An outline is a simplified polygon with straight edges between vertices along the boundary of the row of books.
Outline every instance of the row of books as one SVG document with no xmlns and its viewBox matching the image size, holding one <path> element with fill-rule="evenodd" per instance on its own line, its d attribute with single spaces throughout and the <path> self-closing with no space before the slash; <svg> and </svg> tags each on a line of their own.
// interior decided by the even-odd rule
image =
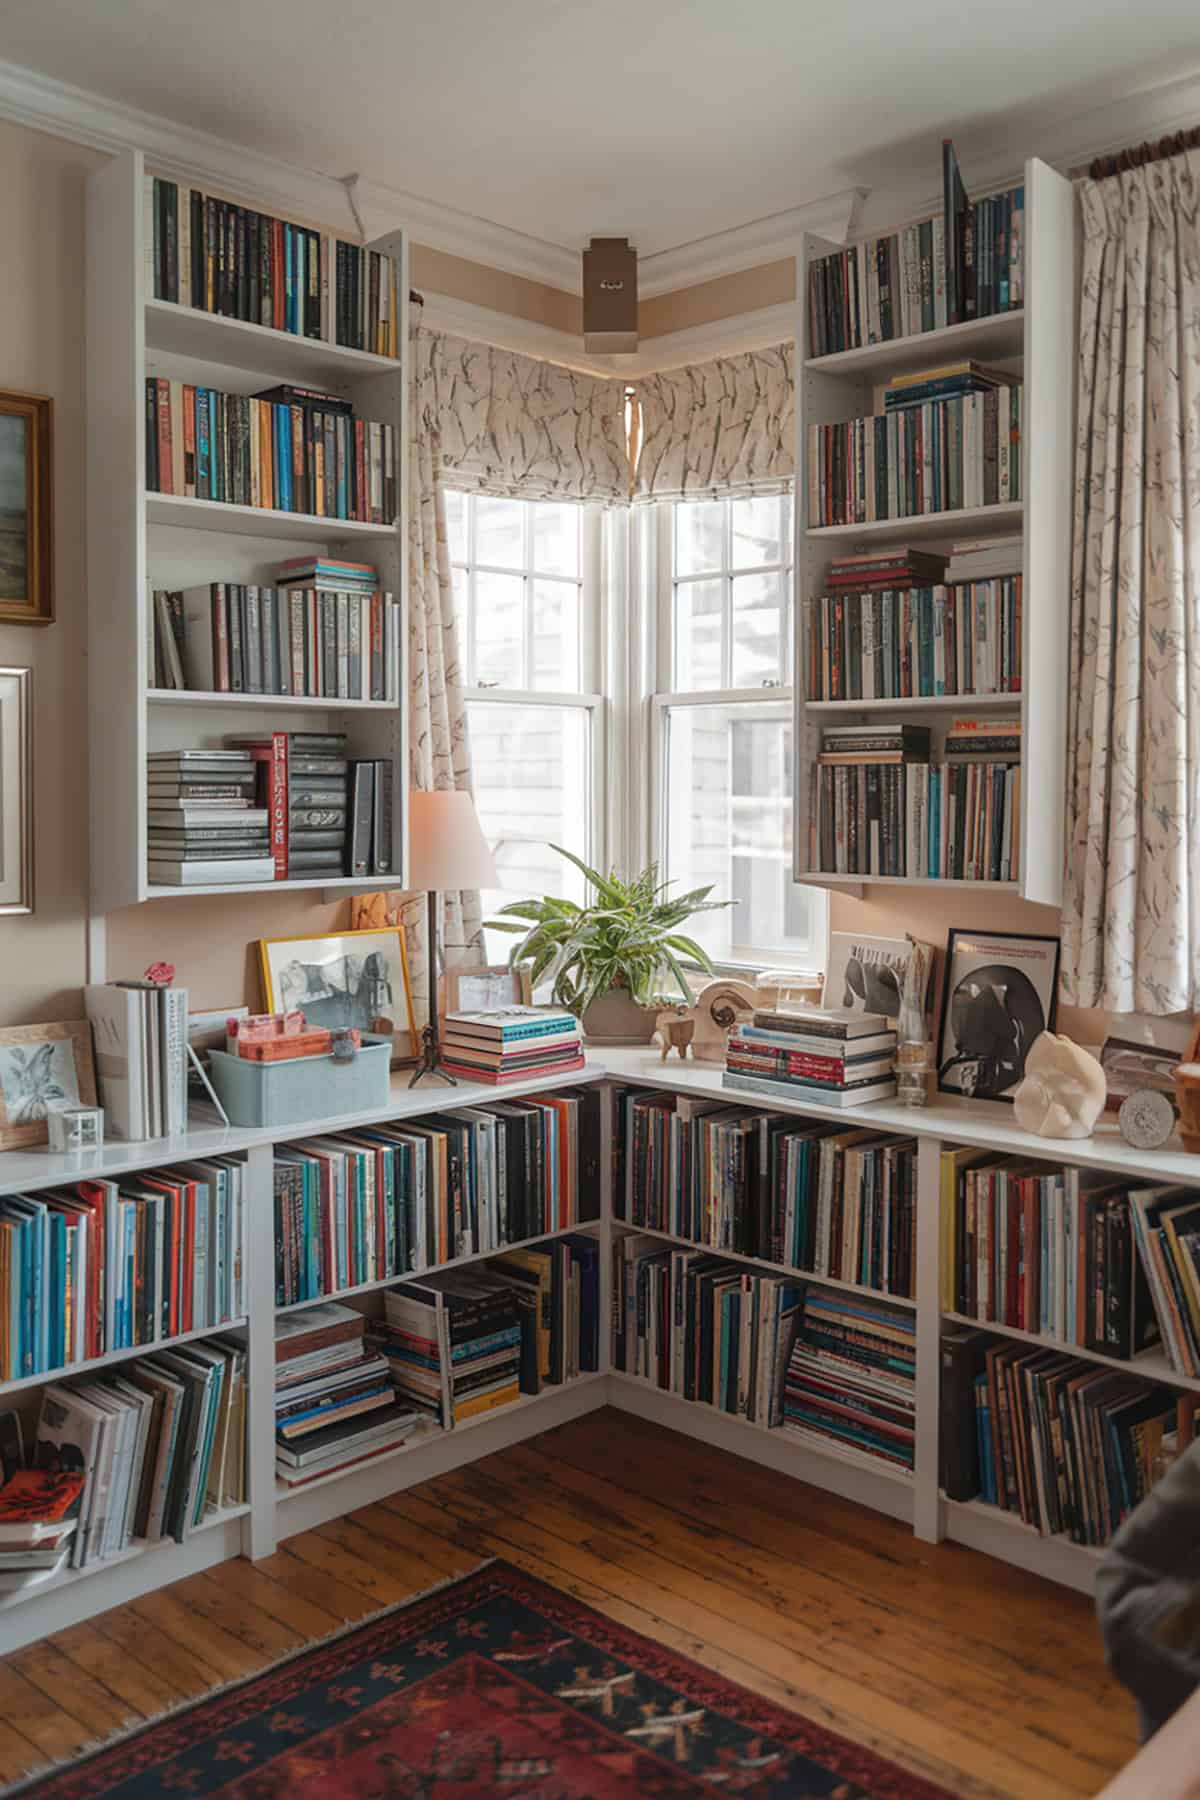
<svg viewBox="0 0 1200 1800">
<path fill-rule="evenodd" d="M 388 1364 L 398 1397 L 440 1428 L 449 1429 L 552 1385 L 599 1369 L 599 1244 L 589 1236 L 573 1235 L 545 1245 L 516 1250 L 461 1271 L 445 1271 L 386 1290 L 384 1322 L 369 1340 Z"/>
<path fill-rule="evenodd" d="M 399 604 L 391 594 L 299 585 L 274 587 L 220 581 L 181 590 L 152 590 L 150 600 L 151 641 L 149 652 L 154 687 L 167 690 L 297 696 L 368 701 L 397 699 L 400 644 Z"/>
<path fill-rule="evenodd" d="M 0 1494 L 0 1590 L 27 1587 L 51 1580 L 66 1568 L 84 1568 L 123 1553 L 136 1540 L 150 1544 L 168 1537 L 182 1543 L 211 1511 L 241 1504 L 245 1495 L 246 1350 L 236 1339 L 215 1338 L 166 1350 L 85 1379 L 48 1386 L 42 1392 L 30 1468 L 10 1479 Z"/>
<path fill-rule="evenodd" d="M 564 1010 L 516 1005 L 489 1013 L 451 1013 L 446 1016 L 441 1038 L 443 1067 L 466 1079 L 497 1085 L 542 1075 L 556 1075 L 584 1067 L 581 1027 L 575 1015 Z"/>
<path fill-rule="evenodd" d="M 944 206 L 941 214 L 813 260 L 808 267 L 809 354 L 814 357 L 913 335 L 1020 307 L 1023 303 L 1024 185 L 970 203 L 965 197 L 951 145 L 944 152 Z"/>
<path fill-rule="evenodd" d="M 399 300 L 397 268 L 391 257 L 177 183 L 147 175 L 144 192 L 144 250 L 148 291 L 157 299 L 319 340 L 329 341 L 391 357 L 398 357 Z"/>
<path fill-rule="evenodd" d="M 828 1440 L 910 1472 L 914 1468 L 916 1314 L 868 1298 L 809 1287 L 804 1293 L 784 1386 L 783 1411 L 784 1426 L 808 1438 Z"/>
<path fill-rule="evenodd" d="M 1022 388 L 1016 385 L 939 399 L 850 420 L 810 426 L 808 448 L 808 520 L 812 527 L 866 523 L 1019 501 L 1023 497 L 1021 472 Z"/>
<path fill-rule="evenodd" d="M 1103 1367 L 1042 1347 L 999 1342 L 980 1331 L 964 1326 L 942 1335 L 941 1479 L 949 1498 L 981 1499 L 1019 1517 L 1045 1536 L 1064 1535 L 1076 1544 L 1103 1547 L 1149 1491 L 1163 1465 L 1167 1438 L 1177 1427 L 1175 1396 L 1124 1371 Z"/>
<path fill-rule="evenodd" d="M 52 1372 L 110 1352 L 145 1345 L 241 1317 L 244 1309 L 242 1248 L 245 1168 L 240 1159 L 218 1157 L 112 1180 L 88 1179 L 56 1189 L 0 1199 L 0 1380 L 9 1381 Z"/>
<path fill-rule="evenodd" d="M 965 584 L 832 593 L 801 601 L 801 656 L 806 698 L 811 701 L 902 699 L 955 695 L 1019 694 L 1022 684 L 1022 587 L 1020 574 Z"/>
<path fill-rule="evenodd" d="M 275 732 L 266 737 L 228 740 L 247 751 L 257 772 L 257 803 L 266 809 L 274 879 L 312 878 L 321 874 L 390 875 L 394 868 L 394 771 L 392 759 L 348 758 L 345 732 Z"/>
<path fill-rule="evenodd" d="M 444 1112 L 431 1116 L 298 1143 L 275 1154 L 276 1303 L 291 1305 L 523 1241 L 598 1217 L 600 1090 L 588 1088 L 569 1093 Z"/>
<path fill-rule="evenodd" d="M 350 1307 L 329 1303 L 277 1318 L 275 1329 L 275 1429 L 277 1477 L 288 1487 L 303 1486 L 331 1472 L 393 1450 L 409 1438 L 421 1423 L 419 1411 L 398 1401 L 387 1361 L 365 1341 L 366 1318 Z"/>
<path fill-rule="evenodd" d="M 355 417 L 350 401 L 301 388 L 277 387 L 257 396 L 229 393 L 159 377 L 147 377 L 145 387 L 146 423 L 146 487 L 150 492 L 376 524 L 392 523 L 396 516 L 398 467 L 394 426 Z"/>
<path fill-rule="evenodd" d="M 187 1043 L 188 989 L 142 979 L 88 985 L 84 991 L 85 1009 L 93 1034 L 100 1103 L 105 1112 L 107 1128 L 112 1135 L 134 1141 L 183 1133 L 187 1126 Z"/>
<path fill-rule="evenodd" d="M 912 1297 L 915 1253 L 916 1149 L 913 1140 L 775 1114 L 691 1101 L 687 1097 L 622 1090 L 617 1095 L 618 1164 L 620 1217 L 631 1227 L 662 1232 L 697 1244 L 905 1297 Z"/>
<path fill-rule="evenodd" d="M 928 727 L 886 725 L 831 728 L 822 733 L 821 748 L 813 766 L 810 829 L 811 867 L 827 873 L 937 879 L 1008 881 L 1017 875 L 1020 822 L 1020 720 L 955 720 L 945 734 L 942 763 L 930 763 L 931 739 Z"/>
</svg>

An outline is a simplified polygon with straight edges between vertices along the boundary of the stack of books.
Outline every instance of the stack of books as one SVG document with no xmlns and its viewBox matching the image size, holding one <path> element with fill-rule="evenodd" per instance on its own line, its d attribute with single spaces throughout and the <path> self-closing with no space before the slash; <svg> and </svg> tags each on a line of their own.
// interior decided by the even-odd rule
<svg viewBox="0 0 1200 1800">
<path fill-rule="evenodd" d="M 275 1394 L 277 1476 L 290 1487 L 302 1486 L 334 1470 L 365 1461 L 395 1448 L 409 1437 L 420 1422 L 416 1411 L 398 1403 L 386 1360 L 366 1347 L 364 1316 L 346 1306 L 327 1304 L 277 1317 L 275 1328 L 276 1385 Z"/>
<path fill-rule="evenodd" d="M 316 339 L 323 339 L 392 358 L 398 357 L 399 298 L 396 262 L 389 256 L 167 180 L 146 175 L 144 234 L 147 288 L 154 298 Z"/>
<path fill-rule="evenodd" d="M 914 1468 L 916 1314 L 868 1298 L 809 1287 L 804 1296 L 786 1377 L 783 1410 L 785 1427 L 803 1437 L 835 1442 L 909 1472 Z"/>
<path fill-rule="evenodd" d="M 129 1139 L 179 1135 L 187 1126 L 187 1038 L 188 990 L 132 980 L 85 987 L 85 1008 L 93 1030 L 101 1101 L 113 1133 Z"/>
<path fill-rule="evenodd" d="M 1022 583 L 1020 573 L 976 579 L 958 585 L 906 586 L 902 584 L 860 592 L 843 589 L 801 602 L 801 652 L 807 699 L 818 701 L 1018 693 L 1021 689 Z"/>
<path fill-rule="evenodd" d="M 0 1486 L 0 1594 L 27 1589 L 52 1579 L 67 1566 L 72 1536 L 77 1531 L 84 1485 L 84 1474 L 72 1471 L 53 1472 L 21 1468 Z"/>
<path fill-rule="evenodd" d="M 533 1077 L 556 1075 L 585 1066 L 580 1023 L 573 1014 L 559 1009 L 516 1005 L 491 1012 L 459 1012 L 446 1015 L 442 1036 L 443 1064 L 449 1071 L 466 1078 L 495 1085 Z"/>
<path fill-rule="evenodd" d="M 485 1265 L 488 1276 L 506 1281 L 517 1300 L 521 1329 L 520 1392 L 533 1394 L 599 1368 L 600 1300 L 599 1287 L 599 1245 L 592 1236 L 574 1235 L 546 1244 L 513 1250 Z"/>
<path fill-rule="evenodd" d="M 808 1008 L 796 1011 L 756 1010 L 750 1024 L 733 1030 L 727 1046 L 724 1086 L 746 1091 L 806 1099 L 841 1108 L 894 1096 L 895 1032 L 887 1016 L 841 1008 Z"/>
<path fill-rule="evenodd" d="M 398 1394 L 415 1409 L 447 1429 L 518 1399 L 522 1339 L 521 1310 L 511 1282 L 489 1278 L 485 1270 L 440 1273 L 385 1291 L 387 1353 Z"/>
<path fill-rule="evenodd" d="M 998 576 L 1019 576 L 1022 564 L 1022 539 L 1018 536 L 971 539 L 953 543 L 944 578 L 950 583 L 983 581 Z"/>
<path fill-rule="evenodd" d="M 243 749 L 199 748 L 148 752 L 147 760 L 148 873 L 150 880 L 167 886 L 271 880 L 272 875 L 267 816 L 254 802 L 255 774 L 251 756 Z"/>
<path fill-rule="evenodd" d="M 272 389 L 262 396 L 230 393 L 151 375 L 145 381 L 145 477 L 148 492 L 378 524 L 392 524 L 396 515 L 398 469 L 394 426 L 354 416 L 350 403 L 336 395 L 307 398 L 308 390 Z"/>
<path fill-rule="evenodd" d="M 377 830 L 380 854 L 391 868 L 390 780 L 386 774 L 380 781 L 380 801 L 389 808 L 376 827 L 374 764 L 356 763 L 351 816 L 351 782 L 345 733 L 275 732 L 269 738 L 231 739 L 258 770 L 258 801 L 266 809 L 270 834 L 271 865 L 263 879 L 282 880 L 369 871 Z M 358 775 L 359 770 L 370 771 L 370 779 Z"/>
</svg>

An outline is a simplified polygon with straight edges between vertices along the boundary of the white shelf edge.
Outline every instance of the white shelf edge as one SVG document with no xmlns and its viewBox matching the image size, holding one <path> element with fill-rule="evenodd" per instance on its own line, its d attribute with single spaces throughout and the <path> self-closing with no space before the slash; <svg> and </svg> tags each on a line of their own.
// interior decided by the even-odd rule
<svg viewBox="0 0 1200 1800">
<path fill-rule="evenodd" d="M 128 1547 L 111 1555 L 91 1561 L 80 1568 L 67 1568 L 47 1582 L 8 1592 L 0 1596 L 0 1615 L 67 1590 L 84 1581 L 145 1558 L 151 1558 L 177 1551 L 207 1532 L 220 1530 L 248 1515 L 251 1509 L 248 1501 L 232 1507 L 209 1511 L 200 1523 L 189 1530 L 181 1547 L 172 1537 L 150 1541 L 135 1539 Z"/>
<path fill-rule="evenodd" d="M 1022 525 L 1024 514 L 1024 501 L 1010 501 L 977 507 L 910 515 L 851 524 L 837 524 L 805 527 L 805 534 L 810 540 L 837 542 L 858 537 L 937 536 L 950 537 L 974 532 L 975 528 L 1016 527 Z"/>
<path fill-rule="evenodd" d="M 803 870 L 794 877 L 796 881 L 814 885 L 837 886 L 895 886 L 963 889 L 974 891 L 989 891 L 1012 892 L 1019 891 L 1021 883 L 1016 880 L 969 880 L 965 879 L 874 875 L 865 873 L 857 874 L 838 874 L 827 872 Z"/>
<path fill-rule="evenodd" d="M 346 376 L 400 373 L 404 359 L 389 357 L 239 319 L 149 296 L 144 300 L 147 351 L 221 361 L 223 349 L 231 353 L 232 365 L 252 370 L 256 369 L 255 353 L 264 356 L 263 373 L 276 373 L 290 361 L 299 369 L 325 368 Z"/>
<path fill-rule="evenodd" d="M 892 364 L 899 368 L 910 369 L 917 366 L 929 356 L 958 351 L 990 342 L 1001 346 L 1011 341 L 1018 348 L 990 353 L 1014 356 L 1020 353 L 1024 338 L 1025 310 L 1019 307 L 923 332 L 820 355 L 805 355 L 804 366 L 815 373 L 852 376 Z"/>
<path fill-rule="evenodd" d="M 978 1319 L 953 1311 L 942 1311 L 942 1320 L 965 1326 L 1116 1369 L 1160 1385 L 1174 1387 L 1200 1393 L 1200 1380 L 1175 1371 L 1163 1356 L 1151 1351 L 1126 1359 L 1095 1351 L 1051 1335 L 1033 1333 L 995 1321 Z"/>
<path fill-rule="evenodd" d="M 614 1215 L 611 1222 L 615 1230 L 631 1235 L 647 1235 L 680 1247 L 746 1264 L 758 1269 L 871 1300 L 878 1300 L 912 1312 L 916 1310 L 916 1299 L 894 1295 L 859 1284 L 801 1269 L 788 1264 L 776 1263 L 734 1250 L 709 1245 L 652 1227 L 634 1224 Z M 766 1096 L 750 1096 L 760 1103 L 771 1104 Z M 738 1095 L 733 1090 L 723 1090 L 735 1103 Z"/>
<path fill-rule="evenodd" d="M 209 1337 L 247 1328 L 249 1318 L 244 1314 L 217 1324 L 192 1329 L 188 1332 L 106 1352 L 98 1356 L 47 1371 L 0 1382 L 0 1399 L 12 1393 L 47 1385 L 81 1375 L 95 1373 L 105 1368 Z"/>
<path fill-rule="evenodd" d="M 324 875 L 267 882 L 180 885 L 145 883 L 144 899 L 148 900 L 178 897 L 250 894 L 286 891 L 325 890 L 346 893 L 375 891 L 389 882 L 390 878 L 381 876 L 346 877 L 330 873 Z"/>
<path fill-rule="evenodd" d="M 146 519 L 150 525 L 216 530 L 241 535 L 303 540 L 334 541 L 349 539 L 390 540 L 396 536 L 396 522 L 376 524 L 363 521 L 271 509 L 154 491 L 145 494 Z"/>
<path fill-rule="evenodd" d="M 164 689 L 148 688 L 145 696 L 149 705 L 250 706 L 258 708 L 279 708 L 328 712 L 367 711 L 385 713 L 399 711 L 398 702 L 355 699 L 337 699 L 304 695 Z"/>
<path fill-rule="evenodd" d="M 802 706 L 807 713 L 844 714 L 864 712 L 970 710 L 1006 708 L 1020 712 L 1022 695 L 1018 693 L 974 694 L 949 694 L 929 696 L 911 696 L 890 699 L 882 698 L 830 700 L 802 700 Z"/>
</svg>

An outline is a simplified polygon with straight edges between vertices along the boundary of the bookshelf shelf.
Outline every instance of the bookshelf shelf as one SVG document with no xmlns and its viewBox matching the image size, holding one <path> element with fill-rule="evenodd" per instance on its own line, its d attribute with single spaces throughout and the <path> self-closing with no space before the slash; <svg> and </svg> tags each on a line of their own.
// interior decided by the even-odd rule
<svg viewBox="0 0 1200 1800">
<path fill-rule="evenodd" d="M 217 1336 L 244 1329 L 249 1321 L 245 1314 L 220 1323 L 197 1328 L 191 1331 L 104 1353 L 100 1356 L 61 1366 L 52 1370 L 0 1383 L 0 1400 L 8 1395 L 33 1389 L 83 1374 L 92 1374 L 124 1362 L 212 1336 Z"/>
<path fill-rule="evenodd" d="M 838 874 L 817 870 L 805 870 L 794 877 L 798 882 L 832 887 L 891 886 L 943 889 L 968 889 L 974 891 L 1019 892 L 1022 884 L 1015 880 L 1006 881 L 974 880 L 909 876 L 888 876 L 861 874 Z"/>
<path fill-rule="evenodd" d="M 399 373 L 402 365 L 400 360 L 350 348 L 148 297 L 145 302 L 145 336 L 147 349 L 242 368 L 302 384 L 332 387 L 356 376 Z"/>
<path fill-rule="evenodd" d="M 379 876 L 350 877 L 327 875 L 302 879 L 298 878 L 271 882 L 181 885 L 147 883 L 141 897 L 148 900 L 185 896 L 204 896 L 314 890 L 325 890 L 335 893 L 369 892 L 378 889 L 383 878 Z"/>
<path fill-rule="evenodd" d="M 971 712 L 995 709 L 1019 711 L 1022 699 L 1019 693 L 917 696 L 893 699 L 862 699 L 804 702 L 808 714 L 852 715 L 863 713 L 921 713 L 939 711 Z"/>
<path fill-rule="evenodd" d="M 294 541 L 338 542 L 347 540 L 385 542 L 395 539 L 396 524 L 378 524 L 212 501 L 188 496 L 148 492 L 145 497 L 146 522 L 151 525 L 197 529 L 262 539 Z"/>
<path fill-rule="evenodd" d="M 1025 310 L 1020 308 L 917 334 L 882 341 L 857 348 L 807 359 L 811 371 L 858 377 L 864 373 L 888 375 L 921 368 L 943 360 L 964 358 L 1006 360 L 1023 355 Z"/>
<path fill-rule="evenodd" d="M 879 1300 L 903 1309 L 916 1310 L 915 1300 L 852 1282 L 845 1281 L 783 1263 L 776 1263 L 733 1250 L 720 1249 L 650 1227 L 634 1224 L 614 1216 L 612 1223 L 615 1232 L 648 1236 L 676 1246 L 714 1255 L 761 1270 L 783 1274 L 803 1282 L 859 1296 L 866 1299 Z M 724 1089 L 724 1093 L 733 1104 L 742 1097 L 733 1090 Z M 769 1107 L 772 1103 L 762 1096 L 752 1096 L 759 1105 Z M 853 1113 L 859 1109 L 847 1109 Z"/>
<path fill-rule="evenodd" d="M 180 1550 L 245 1518 L 251 1509 L 248 1503 L 212 1511 L 188 1533 L 183 1547 L 170 1538 L 152 1541 L 136 1540 L 125 1549 L 77 1569 L 65 1569 L 48 1581 L 0 1595 L 0 1617 L 11 1611 L 56 1597 L 80 1584 L 127 1569 L 132 1564 L 147 1561 L 156 1563 L 155 1578 L 149 1585 L 158 1586 L 187 1572 L 176 1567 Z"/>
<path fill-rule="evenodd" d="M 829 542 L 838 545 L 859 540 L 902 539 L 907 543 L 935 540 L 948 541 L 986 534 L 1016 531 L 1021 528 L 1025 508 L 1021 501 L 999 504 L 870 521 L 864 523 L 805 527 L 805 536 L 814 543 Z"/>
<path fill-rule="evenodd" d="M 1019 1517 L 981 1500 L 958 1502 L 941 1498 L 940 1503 L 944 1536 L 1090 1595 L 1093 1590 L 1096 1571 L 1104 1552 L 1092 1547 L 1076 1544 L 1061 1535 L 1045 1537 Z"/>
<path fill-rule="evenodd" d="M 1070 1356 L 1121 1370 L 1147 1380 L 1200 1394 L 1200 1378 L 1192 1378 L 1175 1371 L 1163 1355 L 1153 1351 L 1143 1353 L 1133 1358 L 1125 1359 L 1094 1351 L 1050 1335 L 1029 1332 L 990 1320 L 981 1320 L 955 1312 L 943 1312 L 943 1321 L 974 1327 L 998 1335 L 1061 1352 Z"/>
<path fill-rule="evenodd" d="M 380 701 L 340 699 L 302 695 L 282 695 L 241 692 L 210 692 L 194 690 L 148 689 L 146 695 L 147 704 L 159 706 L 170 705 L 267 709 L 273 712 L 277 709 L 340 713 L 349 711 L 394 712 L 398 710 L 396 701 Z"/>
</svg>

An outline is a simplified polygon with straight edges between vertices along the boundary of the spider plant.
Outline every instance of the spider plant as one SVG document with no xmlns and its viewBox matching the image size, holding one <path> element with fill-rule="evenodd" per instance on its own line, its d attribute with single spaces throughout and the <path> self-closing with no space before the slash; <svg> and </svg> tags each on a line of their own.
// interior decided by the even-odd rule
<svg viewBox="0 0 1200 1800">
<path fill-rule="evenodd" d="M 658 864 L 652 863 L 630 881 L 592 869 L 571 852 L 555 844 L 551 846 L 581 871 L 595 895 L 584 905 L 551 896 L 506 904 L 487 928 L 521 934 L 509 957 L 510 966 L 529 964 L 532 984 L 550 977 L 554 1002 L 580 1015 L 595 1000 L 613 989 L 627 989 L 632 999 L 643 1007 L 657 1004 L 664 984 L 673 978 L 684 1000 L 692 998 L 681 959 L 687 959 L 711 975 L 714 965 L 701 945 L 678 929 L 691 915 L 733 904 L 728 901 L 710 901 L 711 885 L 672 897 L 667 893 L 673 883 L 658 879 Z"/>
</svg>

